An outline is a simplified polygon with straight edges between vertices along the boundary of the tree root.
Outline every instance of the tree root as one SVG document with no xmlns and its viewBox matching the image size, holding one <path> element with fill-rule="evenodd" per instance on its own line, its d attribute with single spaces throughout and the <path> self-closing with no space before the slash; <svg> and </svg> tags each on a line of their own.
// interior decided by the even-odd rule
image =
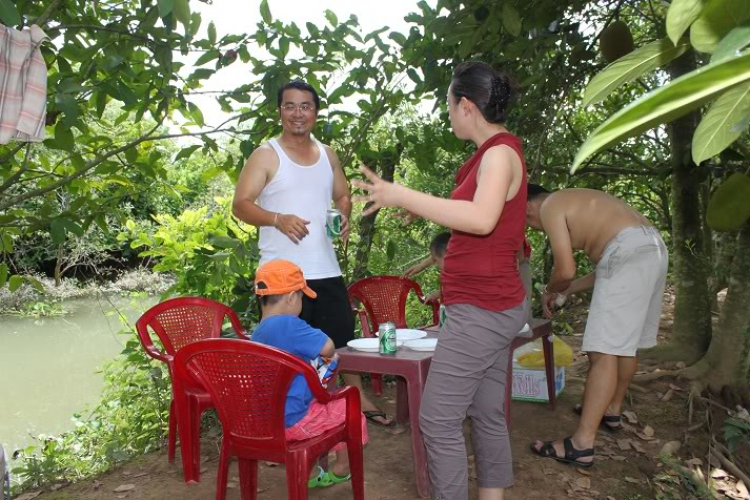
<svg viewBox="0 0 750 500">
<path fill-rule="evenodd" d="M 692 348 L 682 345 L 679 346 L 672 344 L 656 346 L 652 348 L 639 351 L 638 355 L 640 361 L 646 364 L 659 364 L 669 362 L 683 362 L 688 365 L 700 360 L 704 353 L 699 352 Z"/>
<path fill-rule="evenodd" d="M 718 443 L 714 443 L 715 445 L 710 448 L 710 452 L 713 456 L 719 460 L 723 467 L 725 469 L 734 475 L 737 479 L 741 480 L 746 484 L 750 484 L 750 477 L 741 470 L 721 452 L 718 448 Z"/>
<path fill-rule="evenodd" d="M 685 369 L 678 370 L 662 370 L 640 375 L 636 375 L 633 379 L 634 382 L 648 382 L 666 377 L 679 377 Z"/>
</svg>

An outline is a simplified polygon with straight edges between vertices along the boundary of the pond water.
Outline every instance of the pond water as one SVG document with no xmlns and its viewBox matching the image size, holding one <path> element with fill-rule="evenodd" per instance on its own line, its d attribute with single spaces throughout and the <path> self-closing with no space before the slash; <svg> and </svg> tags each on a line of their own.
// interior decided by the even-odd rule
<svg viewBox="0 0 750 500">
<path fill-rule="evenodd" d="M 129 298 L 111 296 L 73 299 L 63 302 L 63 307 L 68 313 L 63 316 L 43 318 L 0 316 L 0 442 L 10 456 L 14 450 L 34 443 L 32 437 L 40 434 L 55 435 L 72 428 L 71 416 L 99 403 L 104 376 L 98 371 L 106 362 L 115 358 L 123 349 L 126 337 L 117 333 L 123 329 L 117 310 L 132 324 L 147 309 L 156 302 L 156 298 Z"/>
</svg>

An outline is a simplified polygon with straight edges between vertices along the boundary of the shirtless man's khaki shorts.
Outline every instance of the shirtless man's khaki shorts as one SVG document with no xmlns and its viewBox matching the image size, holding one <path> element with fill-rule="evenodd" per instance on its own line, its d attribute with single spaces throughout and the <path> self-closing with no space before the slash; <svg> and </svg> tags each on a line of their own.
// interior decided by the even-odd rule
<svg viewBox="0 0 750 500">
<path fill-rule="evenodd" d="M 593 296 L 583 340 L 582 351 L 595 352 L 620 356 L 635 356 L 637 349 L 656 346 L 668 266 L 668 251 L 656 228 L 643 226 L 624 229 L 608 243 L 597 266 Z"/>
</svg>

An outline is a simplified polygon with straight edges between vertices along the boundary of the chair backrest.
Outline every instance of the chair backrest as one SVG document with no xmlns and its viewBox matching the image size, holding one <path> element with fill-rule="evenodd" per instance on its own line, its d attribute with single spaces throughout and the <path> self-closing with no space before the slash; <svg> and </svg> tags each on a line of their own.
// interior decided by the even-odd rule
<svg viewBox="0 0 750 500">
<path fill-rule="evenodd" d="M 375 332 L 381 323 L 389 321 L 394 322 L 397 328 L 406 328 L 406 302 L 410 292 L 414 291 L 419 297 L 423 296 L 421 288 L 415 281 L 399 276 L 375 276 L 359 280 L 349 286 L 348 290 L 350 301 L 358 300 L 364 307 Z"/>
<path fill-rule="evenodd" d="M 209 299 L 198 297 L 181 297 L 167 300 L 156 305 L 144 313 L 135 324 L 141 342 L 149 355 L 166 362 L 178 351 L 184 347 L 196 341 L 209 338 L 219 338 L 224 320 L 228 316 L 238 337 L 243 339 L 247 339 L 244 329 L 241 325 L 235 312 L 226 305 Z M 160 353 L 155 349 L 149 333 L 149 329 L 153 331 L 161 341 L 167 356 Z"/>
<path fill-rule="evenodd" d="M 303 374 L 314 393 L 322 391 L 317 373 L 311 365 L 288 353 L 256 342 L 231 339 L 210 339 L 196 342 L 178 351 L 174 361 L 175 384 L 190 384 L 197 380 L 207 391 L 218 412 L 225 438 L 241 442 L 243 447 L 279 453 L 286 449 L 285 428 L 285 404 L 289 386 L 296 374 Z"/>
</svg>

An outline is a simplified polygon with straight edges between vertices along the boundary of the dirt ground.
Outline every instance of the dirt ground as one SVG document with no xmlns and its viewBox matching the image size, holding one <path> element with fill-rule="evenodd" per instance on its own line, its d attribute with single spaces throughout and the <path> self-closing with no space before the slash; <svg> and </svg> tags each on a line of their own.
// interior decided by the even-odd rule
<svg viewBox="0 0 750 500">
<path fill-rule="evenodd" d="M 642 385 L 643 391 L 631 391 L 628 410 L 632 412 L 633 422 L 616 435 L 600 431 L 597 446 L 597 459 L 594 467 L 586 471 L 535 456 L 528 449 L 529 442 L 537 438 L 552 439 L 570 435 L 576 427 L 577 417 L 572 411 L 572 406 L 580 401 L 587 363 L 585 356 L 576 355 L 574 364 L 567 372 L 567 385 L 553 413 L 545 404 L 513 402 L 511 437 L 515 463 L 516 483 L 506 496 L 507 500 L 562 499 L 641 500 L 659 498 L 672 500 L 700 498 L 680 485 L 680 477 L 661 461 L 659 455 L 664 445 L 675 440 L 681 446 L 674 456 L 697 474 L 711 475 L 706 458 L 708 439 L 706 426 L 689 432 L 687 386 L 685 382 L 663 379 Z M 202 450 L 204 463 L 200 483 L 187 485 L 183 482 L 179 459 L 173 464 L 167 463 L 166 450 L 144 456 L 95 479 L 41 493 L 39 500 L 106 500 L 118 498 L 133 500 L 181 499 L 186 500 L 214 498 L 218 458 L 218 446 L 215 440 L 206 439 Z M 408 428 L 393 430 L 370 424 L 370 443 L 365 451 L 365 479 L 367 499 L 418 499 L 414 479 Z M 286 499 L 284 466 L 270 466 L 263 464 L 259 468 L 259 500 Z M 351 498 L 351 486 L 344 484 L 325 489 L 310 490 L 309 499 L 316 500 Z M 228 500 L 239 499 L 238 474 L 234 463 L 229 475 Z M 727 481 L 728 498 L 743 498 L 742 484 L 736 486 L 730 477 L 723 478 L 714 472 L 717 481 Z M 584 323 L 579 319 L 573 321 L 575 334 L 564 338 L 577 352 Z M 389 387 L 378 403 L 393 415 L 395 400 L 394 387 Z M 671 327 L 670 297 L 666 297 L 661 339 L 668 337 Z M 471 474 L 469 498 L 477 498 L 476 478 Z M 694 415 L 692 425 L 706 419 L 705 412 Z M 579 318 L 586 317 L 582 307 L 575 315 Z M 470 427 L 468 421 L 464 429 L 468 439 Z M 744 470 L 748 470 L 749 460 L 745 460 Z M 128 489 L 116 493 L 118 487 Z"/>
</svg>

